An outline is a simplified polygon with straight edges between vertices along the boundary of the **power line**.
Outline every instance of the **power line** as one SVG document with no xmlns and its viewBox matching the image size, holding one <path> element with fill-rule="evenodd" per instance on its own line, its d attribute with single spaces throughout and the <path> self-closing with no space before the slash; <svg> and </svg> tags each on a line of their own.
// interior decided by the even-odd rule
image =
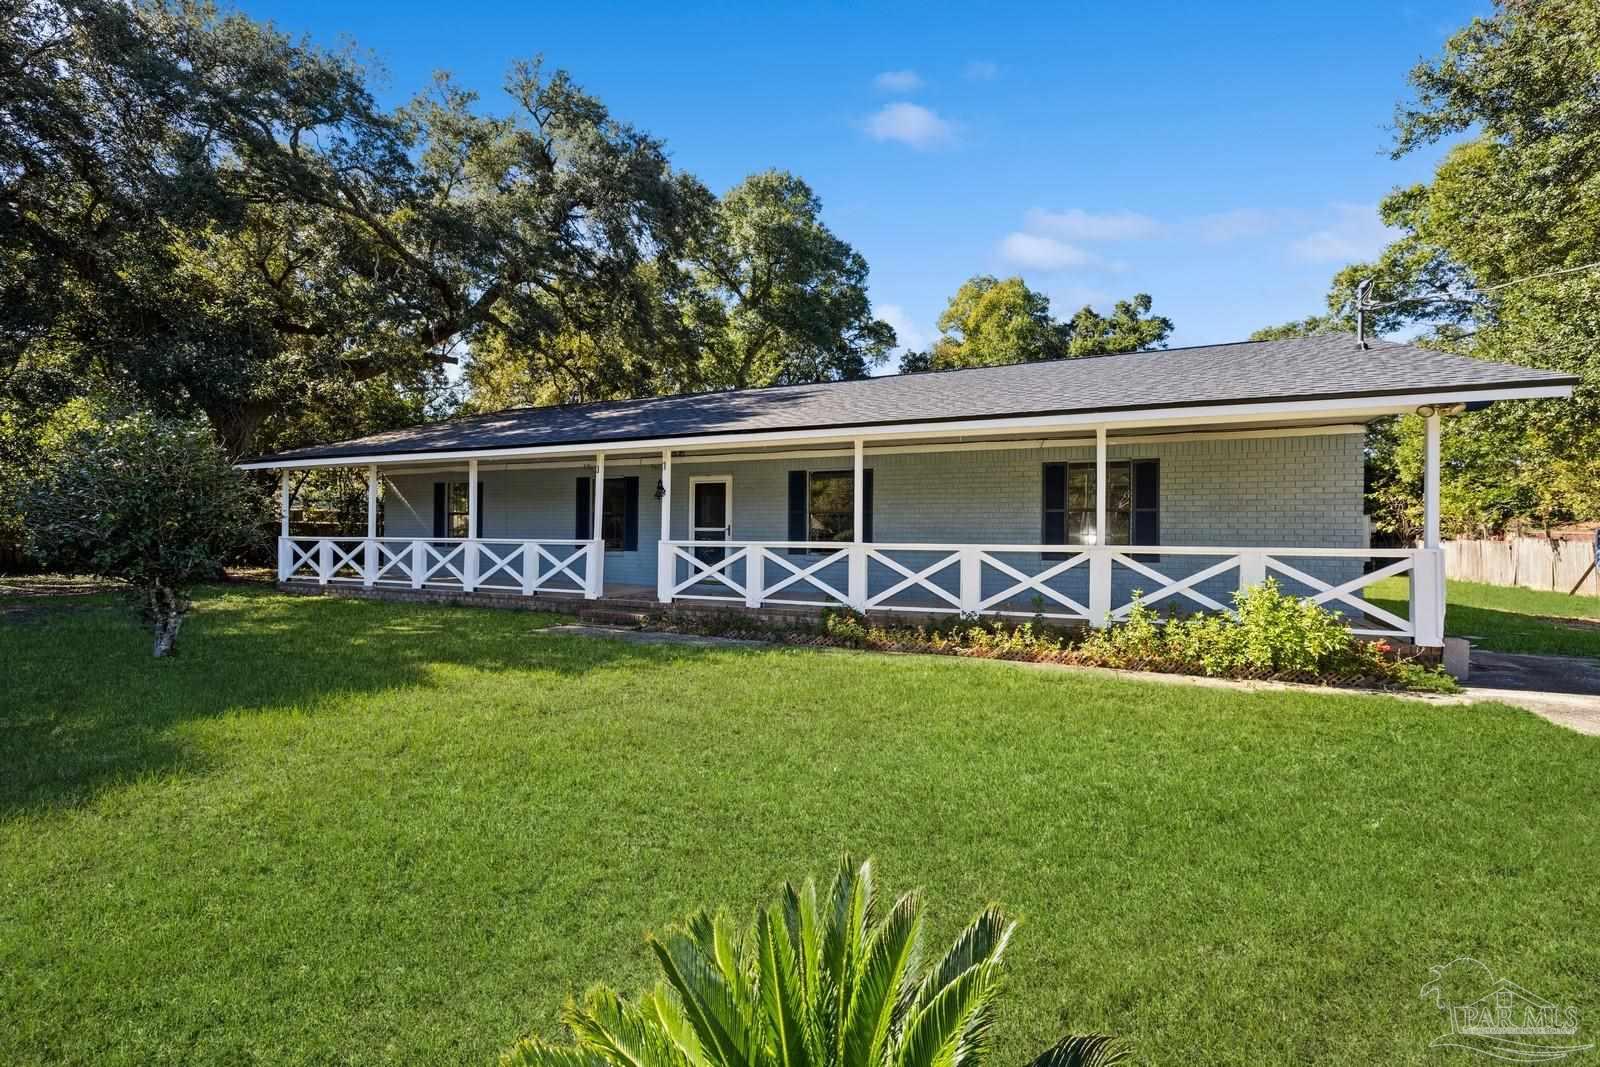
<svg viewBox="0 0 1600 1067">
<path fill-rule="evenodd" d="M 1429 302 L 1464 302 L 1474 296 L 1495 292 L 1525 282 L 1592 270 L 1600 268 L 1600 260 L 1581 266 L 1556 269 L 1512 279 L 1492 286 L 1477 287 L 1457 293 L 1447 293 L 1430 296 L 1419 296 L 1378 303 L 1358 303 L 1358 310 L 1375 311 L 1406 304 Z"/>
</svg>

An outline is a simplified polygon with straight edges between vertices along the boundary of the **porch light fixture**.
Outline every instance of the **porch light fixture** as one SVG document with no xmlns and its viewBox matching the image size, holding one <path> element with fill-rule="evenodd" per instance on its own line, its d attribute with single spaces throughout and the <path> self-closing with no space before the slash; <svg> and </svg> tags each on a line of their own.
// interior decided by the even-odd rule
<svg viewBox="0 0 1600 1067">
<path fill-rule="evenodd" d="M 654 494 L 655 499 L 660 500 L 664 498 L 667 491 L 663 481 L 659 478 Z"/>
</svg>

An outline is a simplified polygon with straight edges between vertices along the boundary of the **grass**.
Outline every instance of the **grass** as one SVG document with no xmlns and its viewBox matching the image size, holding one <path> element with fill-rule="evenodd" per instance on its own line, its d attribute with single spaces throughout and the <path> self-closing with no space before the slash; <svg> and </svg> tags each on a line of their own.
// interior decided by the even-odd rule
<svg viewBox="0 0 1600 1067">
<path fill-rule="evenodd" d="M 1452 580 L 1447 583 L 1446 634 L 1470 638 L 1475 647 L 1501 652 L 1600 657 L 1600 598 Z M 1405 578 L 1388 578 L 1372 584 L 1370 600 L 1403 616 L 1408 592 Z"/>
<path fill-rule="evenodd" d="M 234 588 L 204 594 L 173 661 L 150 660 L 146 636 L 109 597 L 55 601 L 0 622 L 0 1062 L 130 1064 L 486 1063 L 521 1034 L 555 1034 L 561 1000 L 598 979 L 631 989 L 654 977 L 641 936 L 704 904 L 746 914 L 784 878 L 829 873 L 841 849 L 876 857 L 885 892 L 924 887 L 936 943 L 992 899 L 1022 918 L 991 1063 L 1020 1065 L 1066 1030 L 1106 1029 L 1133 1039 L 1142 1063 L 1435 1062 L 1445 1017 L 1417 994 L 1431 966 L 1468 954 L 1551 1000 L 1590 1006 L 1600 982 L 1593 771 L 1600 744 L 1503 705 L 1453 706 L 1344 694 L 1239 691 L 1132 682 L 1007 664 L 796 649 L 645 646 L 540 633 L 541 618 L 517 613 L 301 598 Z"/>
</svg>

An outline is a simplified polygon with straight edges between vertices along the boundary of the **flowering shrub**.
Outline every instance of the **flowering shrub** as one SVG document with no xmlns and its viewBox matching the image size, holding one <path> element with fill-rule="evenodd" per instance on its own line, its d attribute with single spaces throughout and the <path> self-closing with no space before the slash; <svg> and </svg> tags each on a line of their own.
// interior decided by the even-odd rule
<svg viewBox="0 0 1600 1067">
<path fill-rule="evenodd" d="M 1019 623 L 962 619 L 934 626 L 873 626 L 858 612 L 826 610 L 816 626 L 776 626 L 736 614 L 662 616 L 653 624 L 658 628 L 804 644 L 1091 666 L 1241 679 L 1261 679 L 1451 691 L 1457 686 L 1441 669 L 1398 658 L 1388 643 L 1364 641 L 1351 634 L 1340 615 L 1284 591 L 1271 580 L 1235 595 L 1235 615 L 1163 616 L 1136 598 L 1127 618 L 1102 630 L 1066 630 L 1031 621 Z"/>
</svg>

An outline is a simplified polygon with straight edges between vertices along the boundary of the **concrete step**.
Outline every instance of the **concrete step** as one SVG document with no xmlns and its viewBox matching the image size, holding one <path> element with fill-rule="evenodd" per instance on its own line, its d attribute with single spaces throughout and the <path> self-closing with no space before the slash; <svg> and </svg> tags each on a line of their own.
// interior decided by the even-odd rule
<svg viewBox="0 0 1600 1067">
<path fill-rule="evenodd" d="M 610 607 L 581 608 L 576 615 L 582 623 L 600 626 L 616 626 L 637 629 L 642 628 L 649 618 L 646 613 Z"/>
</svg>

